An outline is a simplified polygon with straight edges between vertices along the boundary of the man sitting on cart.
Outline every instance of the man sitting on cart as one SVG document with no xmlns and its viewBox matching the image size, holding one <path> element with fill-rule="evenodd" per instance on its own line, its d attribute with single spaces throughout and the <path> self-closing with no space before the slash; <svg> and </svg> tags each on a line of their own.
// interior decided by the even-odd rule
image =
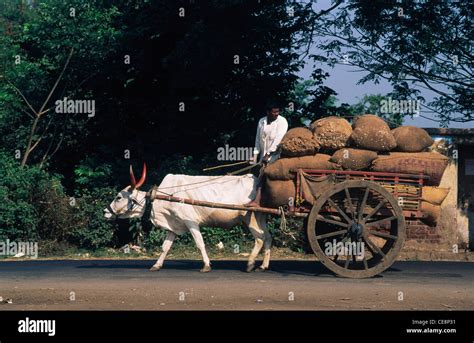
<svg viewBox="0 0 474 343">
<path fill-rule="evenodd" d="M 284 117 L 280 115 L 280 106 L 275 102 L 269 102 L 266 108 L 267 114 L 259 120 L 257 127 L 254 152 L 254 162 L 256 162 L 257 156 L 258 154 L 261 167 L 258 179 L 255 199 L 244 205 L 250 207 L 256 207 L 260 206 L 262 189 L 264 178 L 264 169 L 268 163 L 272 163 L 279 158 L 279 151 L 278 146 L 288 129 L 288 122 Z"/>
</svg>

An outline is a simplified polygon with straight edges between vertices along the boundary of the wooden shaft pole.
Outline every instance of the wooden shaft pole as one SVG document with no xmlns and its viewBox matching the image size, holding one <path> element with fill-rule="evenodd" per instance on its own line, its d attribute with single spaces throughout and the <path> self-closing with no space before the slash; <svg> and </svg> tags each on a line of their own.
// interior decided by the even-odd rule
<svg viewBox="0 0 474 343">
<path fill-rule="evenodd" d="M 158 194 L 154 194 L 152 199 L 162 200 L 198 206 L 214 208 L 222 209 L 239 210 L 249 211 L 256 212 L 265 213 L 275 215 L 280 215 L 280 209 L 261 207 L 247 207 L 243 205 L 237 205 L 218 203 L 206 201 L 189 199 L 171 196 Z M 289 212 L 284 214 L 292 216 L 305 217 L 308 215 L 305 213 Z"/>
</svg>

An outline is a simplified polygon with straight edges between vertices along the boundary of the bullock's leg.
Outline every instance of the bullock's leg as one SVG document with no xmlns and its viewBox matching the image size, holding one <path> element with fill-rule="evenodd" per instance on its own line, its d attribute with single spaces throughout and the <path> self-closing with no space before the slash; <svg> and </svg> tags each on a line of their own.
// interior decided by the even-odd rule
<svg viewBox="0 0 474 343">
<path fill-rule="evenodd" d="M 267 217 L 265 214 L 257 213 L 256 214 L 256 219 L 259 225 L 259 227 L 264 233 L 264 256 L 263 261 L 261 265 L 256 271 L 264 271 L 268 269 L 269 267 L 272 238 L 266 224 Z"/>
<path fill-rule="evenodd" d="M 159 258 L 155 264 L 150 269 L 150 271 L 157 271 L 161 269 L 163 265 L 165 258 L 171 247 L 176 236 L 173 232 L 169 231 L 162 246 L 162 253 L 161 253 Z"/>
<path fill-rule="evenodd" d="M 268 231 L 266 227 L 265 226 L 264 241 L 264 256 L 262 265 L 260 266 L 258 270 L 263 271 L 267 270 L 269 268 L 270 256 L 271 247 L 272 239 L 269 231 Z"/>
<path fill-rule="evenodd" d="M 256 257 L 257 257 L 262 247 L 264 242 L 263 237 L 264 239 L 264 231 L 260 227 L 260 222 L 258 221 L 255 213 L 250 213 L 250 217 L 248 226 L 255 240 L 254 247 L 249 257 L 246 272 L 250 272 L 254 270 Z"/>
<path fill-rule="evenodd" d="M 249 257 L 249 258 L 246 271 L 248 272 L 252 272 L 254 270 L 255 266 L 255 261 L 263 245 L 264 240 L 260 237 L 256 238 L 255 238 L 255 242 L 254 247 Z M 254 236 L 255 237 L 255 233 Z"/>
<path fill-rule="evenodd" d="M 211 270 L 209 257 L 208 256 L 205 248 L 205 244 L 199 227 L 197 224 L 190 224 L 188 227 L 195 241 L 196 245 L 200 251 L 202 255 L 204 265 L 200 272 L 210 272 Z"/>
</svg>

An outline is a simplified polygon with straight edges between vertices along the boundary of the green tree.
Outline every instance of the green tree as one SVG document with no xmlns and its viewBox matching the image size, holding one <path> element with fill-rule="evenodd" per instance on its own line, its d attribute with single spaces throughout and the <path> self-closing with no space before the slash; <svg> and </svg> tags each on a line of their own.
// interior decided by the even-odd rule
<svg viewBox="0 0 474 343">
<path fill-rule="evenodd" d="M 356 103 L 350 106 L 350 112 L 353 116 L 365 114 L 373 114 L 377 115 L 381 117 L 393 128 L 400 126 L 403 122 L 404 114 L 394 113 L 381 113 L 381 105 L 382 101 L 387 100 L 390 96 L 390 94 L 384 96 L 380 94 L 373 94 L 371 95 L 365 95 Z"/>
<path fill-rule="evenodd" d="M 0 9 L 0 43 L 2 50 L 0 65 L 0 127 L 4 146 L 22 150 L 22 167 L 29 162 L 43 164 L 58 151 L 61 145 L 72 147 L 78 143 L 79 136 L 84 133 L 84 126 L 88 119 L 87 115 L 76 115 L 60 114 L 55 112 L 54 103 L 57 99 L 70 98 L 91 98 L 91 94 L 86 85 L 103 65 L 106 58 L 113 50 L 114 42 L 119 34 L 111 25 L 112 19 L 119 14 L 115 6 L 103 6 L 97 1 L 87 1 L 75 0 L 66 2 L 59 0 L 52 0 L 47 2 L 29 2 L 27 6 L 21 1 L 6 1 Z"/>
<path fill-rule="evenodd" d="M 377 84 L 382 78 L 387 80 L 394 86 L 394 94 L 401 99 L 414 99 L 422 101 L 422 108 L 436 115 L 427 119 L 438 120 L 445 124 L 452 122 L 464 122 L 472 120 L 474 96 L 472 81 L 473 74 L 472 31 L 473 3 L 469 1 L 450 2 L 446 1 L 379 1 L 371 2 L 352 0 L 338 7 L 336 15 L 325 17 L 324 25 L 316 25 L 315 30 L 314 42 L 321 49 L 326 52 L 326 56 L 312 56 L 315 60 L 327 62 L 332 66 L 346 64 L 353 65 L 368 72 L 359 82 L 373 81 Z M 420 94 L 420 89 L 427 89 L 435 94 L 434 100 L 428 103 Z"/>
</svg>

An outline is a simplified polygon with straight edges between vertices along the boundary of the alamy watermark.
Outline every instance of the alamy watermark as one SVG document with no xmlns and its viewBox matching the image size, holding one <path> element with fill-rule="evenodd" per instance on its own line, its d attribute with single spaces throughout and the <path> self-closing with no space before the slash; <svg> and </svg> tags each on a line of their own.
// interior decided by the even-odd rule
<svg viewBox="0 0 474 343">
<path fill-rule="evenodd" d="M 21 242 L 11 241 L 8 239 L 5 241 L 0 241 L 0 255 L 7 256 L 12 256 L 19 257 L 28 256 L 32 258 L 38 258 L 38 242 Z"/>
<path fill-rule="evenodd" d="M 354 256 L 358 257 L 363 258 L 365 253 L 365 249 L 364 242 L 343 242 L 339 241 L 339 242 L 335 239 L 331 242 L 325 242 L 325 254 L 328 256 L 336 256 L 334 255 L 343 256 Z"/>
<path fill-rule="evenodd" d="M 18 333 L 46 333 L 50 336 L 55 336 L 56 328 L 56 320 L 37 320 L 26 317 L 25 319 L 18 322 Z"/>
<path fill-rule="evenodd" d="M 72 100 L 65 97 L 61 100 L 56 100 L 55 105 L 55 113 L 83 114 L 87 114 L 89 118 L 95 116 L 95 100 Z"/>
<path fill-rule="evenodd" d="M 219 147 L 217 150 L 217 161 L 245 161 L 252 160 L 254 155 L 254 147 L 232 147 L 227 144 L 223 147 Z"/>
<path fill-rule="evenodd" d="M 401 100 L 393 99 L 390 97 L 380 101 L 380 112 L 386 114 L 409 114 L 420 115 L 420 100 Z"/>
</svg>

